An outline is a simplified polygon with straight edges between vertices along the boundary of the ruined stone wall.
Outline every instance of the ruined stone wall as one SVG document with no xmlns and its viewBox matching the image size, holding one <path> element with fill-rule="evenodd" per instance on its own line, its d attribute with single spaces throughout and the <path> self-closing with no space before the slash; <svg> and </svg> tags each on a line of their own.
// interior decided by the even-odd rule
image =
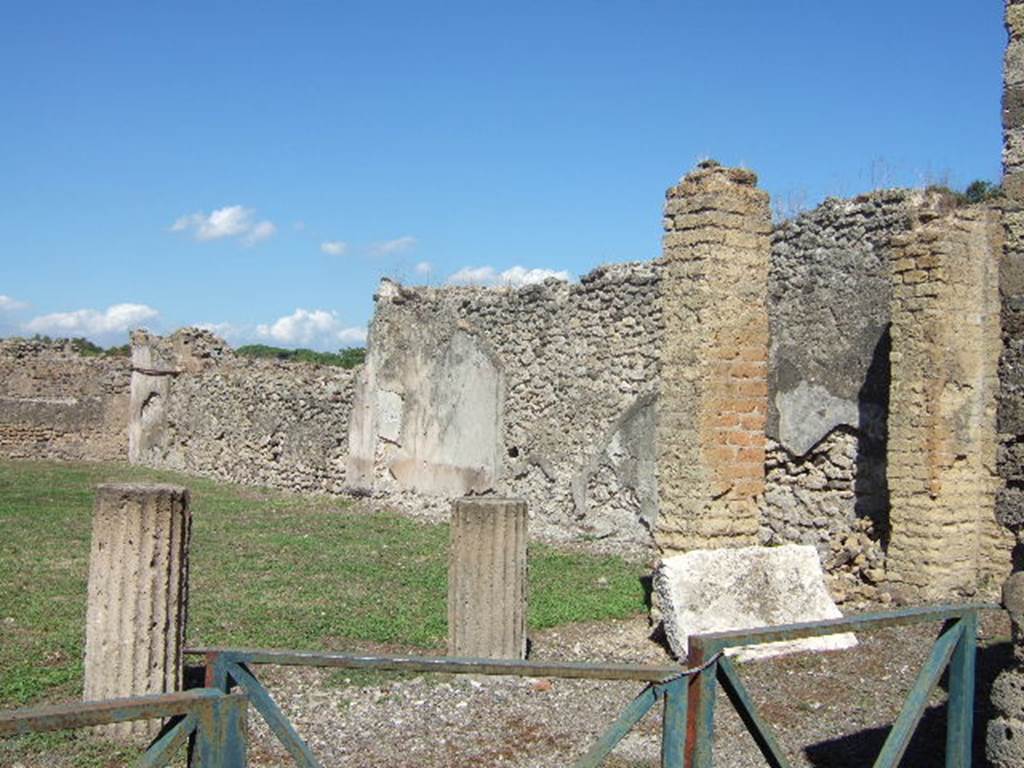
<svg viewBox="0 0 1024 768">
<path fill-rule="evenodd" d="M 133 333 L 133 373 L 131 386 L 130 453 L 132 462 L 230 480 L 234 482 L 267 485 L 299 491 L 341 492 L 345 486 L 345 464 L 354 372 L 339 367 L 246 358 L 235 355 L 227 345 L 203 330 L 185 329 L 163 339 L 140 332 Z"/>
<path fill-rule="evenodd" d="M 890 382 L 889 357 L 890 282 L 887 251 L 892 238 L 911 229 L 917 209 L 936 207 L 941 201 L 920 191 L 885 190 L 847 200 L 830 198 L 815 209 L 777 225 L 773 233 L 768 298 L 771 333 L 766 489 L 761 506 L 760 543 L 775 545 L 789 542 L 816 545 L 828 570 L 848 577 L 833 584 L 833 592 L 865 597 L 884 577 L 884 548 L 888 536 L 889 498 L 886 474 L 887 414 Z"/>
<path fill-rule="evenodd" d="M 532 531 L 650 546 L 650 530 L 658 505 L 653 433 L 662 324 L 658 295 L 664 268 L 657 262 L 600 267 L 574 284 L 553 280 L 521 288 L 406 288 L 386 280 L 381 283 L 354 411 L 349 482 L 375 492 L 408 493 L 407 505 L 419 509 L 433 497 L 491 490 L 528 500 Z"/>
<path fill-rule="evenodd" d="M 1004 133 L 1003 168 L 1003 202 L 1004 248 L 1000 271 L 1001 312 L 1003 345 L 999 371 L 1000 389 L 998 408 L 998 428 L 1000 436 L 999 473 L 1006 484 L 997 501 L 997 515 L 1005 524 L 1019 529 L 1024 522 L 1024 3 L 1011 0 L 1006 3 L 1006 23 L 1008 39 L 1004 63 L 1003 125 Z"/>
<path fill-rule="evenodd" d="M 996 426 L 997 364 L 1001 346 L 998 294 L 998 265 L 1003 239 L 995 211 L 967 207 L 944 216 L 922 214 L 922 225 L 893 240 L 890 257 L 892 273 L 892 381 L 889 418 L 888 469 L 891 503 L 891 536 L 888 554 L 888 580 L 914 599 L 940 599 L 953 595 L 969 596 L 996 590 L 1009 571 L 1010 535 L 995 522 L 994 510 L 999 481 L 996 471 Z"/>
<path fill-rule="evenodd" d="M 0 455 L 13 458 L 80 460 L 123 460 L 127 454 L 127 430 L 129 362 L 125 357 L 83 356 L 62 343 L 51 343 L 13 338 L 0 341 Z"/>
</svg>

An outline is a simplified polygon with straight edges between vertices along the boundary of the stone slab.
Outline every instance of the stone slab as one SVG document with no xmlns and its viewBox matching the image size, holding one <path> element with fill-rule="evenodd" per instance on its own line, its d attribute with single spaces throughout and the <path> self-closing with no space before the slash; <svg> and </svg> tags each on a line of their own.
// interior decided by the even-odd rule
<svg viewBox="0 0 1024 768">
<path fill-rule="evenodd" d="M 674 653 L 681 659 L 687 656 L 689 634 L 736 630 L 837 618 L 842 616 L 826 589 L 822 568 L 815 546 L 786 545 L 778 547 L 751 547 L 695 550 L 663 559 L 655 572 L 654 587 L 663 615 L 666 635 Z M 764 658 L 802 651 L 840 650 L 854 647 L 857 641 L 851 633 L 736 649 L 728 654 L 740 660 Z"/>
</svg>

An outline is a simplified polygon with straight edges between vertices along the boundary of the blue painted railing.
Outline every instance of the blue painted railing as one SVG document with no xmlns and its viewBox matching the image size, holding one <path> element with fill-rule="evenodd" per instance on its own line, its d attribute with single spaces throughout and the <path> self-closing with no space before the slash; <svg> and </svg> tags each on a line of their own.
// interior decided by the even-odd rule
<svg viewBox="0 0 1024 768">
<path fill-rule="evenodd" d="M 251 669 L 262 664 L 419 672 L 632 681 L 646 684 L 643 689 L 576 764 L 575 768 L 596 768 L 652 707 L 663 706 L 661 762 L 664 768 L 712 768 L 717 687 L 721 687 L 750 732 L 769 766 L 783 768 L 790 765 L 771 728 L 764 722 L 728 654 L 731 649 L 761 644 L 928 622 L 942 622 L 942 629 L 874 763 L 875 768 L 896 768 L 945 669 L 950 670 L 945 768 L 969 768 L 971 762 L 978 611 L 998 607 L 978 604 L 911 608 L 810 623 L 690 636 L 686 667 L 403 656 L 379 656 L 253 649 L 190 649 L 186 653 L 206 655 L 206 688 L 181 693 L 0 712 L 0 737 L 153 718 L 173 718 L 140 760 L 139 766 L 160 767 L 190 738 L 201 768 L 245 768 L 246 748 L 243 723 L 247 703 L 251 703 L 295 761 L 301 768 L 320 768 L 315 757 Z M 236 686 L 244 690 L 245 696 L 230 693 Z"/>
<path fill-rule="evenodd" d="M 396 671 L 633 681 L 646 683 L 644 688 L 573 768 L 593 768 L 601 764 L 614 748 L 657 703 L 663 705 L 662 768 L 712 768 L 717 685 L 722 688 L 750 732 L 769 766 L 786 768 L 790 765 L 771 729 L 760 716 L 728 653 L 730 649 L 768 643 L 928 622 L 943 622 L 942 630 L 874 764 L 875 768 L 896 768 L 944 671 L 949 668 L 948 721 L 945 765 L 949 768 L 969 768 L 971 761 L 977 621 L 979 610 L 999 608 L 981 604 L 921 607 L 801 624 L 690 636 L 687 666 L 653 666 L 405 656 L 395 657 L 255 649 L 193 648 L 186 652 L 206 655 L 206 685 L 226 692 L 239 685 L 300 768 L 320 768 L 316 758 L 251 670 L 260 664 Z"/>
<path fill-rule="evenodd" d="M 969 768 L 972 760 L 972 747 L 978 611 L 999 607 L 979 604 L 920 607 L 881 613 L 872 613 L 832 620 L 751 630 L 703 634 L 689 639 L 688 665 L 704 667 L 691 683 L 687 700 L 676 703 L 683 711 L 675 716 L 687 720 L 686 763 L 687 768 L 711 768 L 714 742 L 714 719 L 716 686 L 720 684 L 756 742 L 767 764 L 773 768 L 788 768 L 789 764 L 772 731 L 760 716 L 740 677 L 738 670 L 725 654 L 731 649 L 769 643 L 929 622 L 943 622 L 942 629 L 874 763 L 874 768 L 896 768 L 904 754 L 927 706 L 928 700 L 945 670 L 949 668 L 945 768 Z"/>
<path fill-rule="evenodd" d="M 10 737 L 43 732 L 72 729 L 141 720 L 169 718 L 169 722 L 160 735 L 145 751 L 136 764 L 137 768 L 159 768 L 167 765 L 186 742 L 192 741 L 192 753 L 202 768 L 244 768 L 246 764 L 246 745 L 244 733 L 246 698 L 243 694 L 229 694 L 219 690 L 203 688 L 183 692 L 12 710 L 0 712 L 0 737 Z"/>
</svg>

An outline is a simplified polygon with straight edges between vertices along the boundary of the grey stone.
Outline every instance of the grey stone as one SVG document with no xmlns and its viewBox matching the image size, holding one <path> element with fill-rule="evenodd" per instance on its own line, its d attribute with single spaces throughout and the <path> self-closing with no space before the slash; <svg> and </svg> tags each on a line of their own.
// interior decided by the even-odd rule
<svg viewBox="0 0 1024 768">
<path fill-rule="evenodd" d="M 454 502 L 450 530 L 448 608 L 448 653 L 452 656 L 484 658 L 525 658 L 526 649 L 527 571 L 527 505 L 520 500 L 486 497 L 461 499 Z"/>
<path fill-rule="evenodd" d="M 778 547 L 750 547 L 693 551 L 662 560 L 655 573 L 654 585 L 664 618 L 665 632 L 673 651 L 680 659 L 687 656 L 689 635 L 716 631 L 748 629 L 807 621 L 838 618 L 842 615 L 828 593 L 817 551 L 813 546 L 787 545 Z M 846 633 L 819 638 L 767 644 L 738 649 L 730 653 L 742 660 L 771 657 L 800 651 L 839 650 L 854 647 L 857 639 Z"/>
<path fill-rule="evenodd" d="M 775 402 L 778 413 L 778 442 L 791 453 L 797 455 L 804 455 L 836 427 L 842 424 L 853 425 L 858 424 L 859 412 L 857 401 L 832 396 L 826 388 L 820 385 L 801 381 L 792 390 L 776 393 Z"/>
<path fill-rule="evenodd" d="M 164 485 L 121 484 L 97 486 L 89 570 L 84 671 L 84 699 L 99 700 L 180 691 L 188 591 L 188 560 L 191 520 L 188 491 L 180 486 Z M 140 720 L 103 727 L 104 734 L 113 738 L 145 741 L 155 736 L 161 727 L 158 721 Z"/>
</svg>

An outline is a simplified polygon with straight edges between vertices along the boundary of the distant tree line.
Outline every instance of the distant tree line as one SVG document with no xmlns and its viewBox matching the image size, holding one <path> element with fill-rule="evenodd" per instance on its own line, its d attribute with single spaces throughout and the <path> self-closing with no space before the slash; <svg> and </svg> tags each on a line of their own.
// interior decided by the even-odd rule
<svg viewBox="0 0 1024 768">
<path fill-rule="evenodd" d="M 354 368 L 364 362 L 366 352 L 365 348 L 347 348 L 341 349 L 337 352 L 320 352 L 305 348 L 295 349 L 286 349 L 260 344 L 253 344 L 239 347 L 235 350 L 236 354 L 253 358 L 274 359 L 286 361 L 312 363 L 316 364 L 336 366 L 348 369 Z"/>
<path fill-rule="evenodd" d="M 236 354 L 251 358 L 274 359 L 285 361 L 300 362 L 334 366 L 350 369 L 364 363 L 366 348 L 344 348 L 334 352 L 320 352 L 306 348 L 288 349 L 259 344 L 240 346 L 235 350 Z M 83 337 L 65 338 L 53 338 L 47 335 L 35 334 L 31 340 L 48 344 L 58 344 L 70 347 L 74 352 L 86 357 L 128 357 L 131 353 L 131 344 L 126 344 L 104 348 Z"/>
<path fill-rule="evenodd" d="M 47 335 L 35 334 L 29 340 L 50 344 L 60 344 L 69 347 L 81 356 L 90 357 L 104 356 L 111 357 L 126 357 L 131 355 L 131 344 L 126 344 L 104 348 L 83 337 L 68 338 L 64 337 L 53 338 Z"/>
<path fill-rule="evenodd" d="M 947 197 L 955 207 L 980 203 L 996 199 L 1003 195 L 1002 185 L 979 179 L 972 182 L 962 191 L 954 190 L 945 185 L 935 184 L 928 186 L 928 191 L 937 192 Z"/>
</svg>

